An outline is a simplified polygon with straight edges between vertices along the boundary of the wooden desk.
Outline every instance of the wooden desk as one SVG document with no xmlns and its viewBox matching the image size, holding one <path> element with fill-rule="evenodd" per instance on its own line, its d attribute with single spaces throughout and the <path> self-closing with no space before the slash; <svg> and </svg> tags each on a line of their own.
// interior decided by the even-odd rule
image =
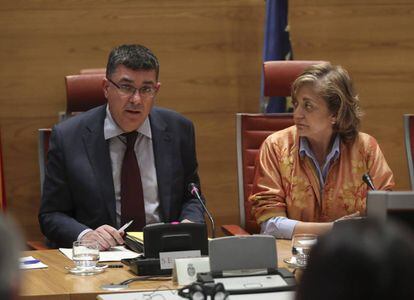
<svg viewBox="0 0 414 300">
<path fill-rule="evenodd" d="M 27 270 L 23 270 L 23 277 L 21 293 L 21 299 L 29 299 L 33 300 L 42 299 L 77 300 L 96 299 L 97 294 L 114 293 L 100 289 L 102 284 L 117 283 L 136 276 L 130 272 L 128 267 L 113 269 L 106 269 L 106 271 L 100 274 L 92 276 L 79 276 L 68 274 L 64 267 L 67 266 L 72 266 L 72 262 L 57 250 L 41 250 L 39 251 L 26 251 L 23 256 L 33 256 L 49 266 L 47 269 Z M 150 281 L 134 282 L 129 285 L 129 289 L 121 292 L 155 290 L 160 287 L 160 289 L 172 289 L 178 287 L 169 280 L 167 281 Z M 277 240 L 278 262 L 279 267 L 286 267 L 283 259 L 291 256 L 291 240 Z"/>
</svg>

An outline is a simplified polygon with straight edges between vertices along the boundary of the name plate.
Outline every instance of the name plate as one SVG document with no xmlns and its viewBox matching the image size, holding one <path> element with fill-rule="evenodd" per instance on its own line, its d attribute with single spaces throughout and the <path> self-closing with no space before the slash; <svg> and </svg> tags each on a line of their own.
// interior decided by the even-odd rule
<svg viewBox="0 0 414 300">
<path fill-rule="evenodd" d="M 175 260 L 175 265 L 173 271 L 173 281 L 178 283 L 180 285 L 187 285 L 192 283 L 197 280 L 197 273 L 210 272 L 210 268 L 209 257 L 199 257 L 197 258 L 183 258 Z"/>
<path fill-rule="evenodd" d="M 190 258 L 201 257 L 201 251 L 199 250 L 190 250 L 186 251 L 181 251 L 165 252 L 161 252 L 159 253 L 160 257 L 160 269 L 173 269 L 175 259 L 180 258 Z"/>
</svg>

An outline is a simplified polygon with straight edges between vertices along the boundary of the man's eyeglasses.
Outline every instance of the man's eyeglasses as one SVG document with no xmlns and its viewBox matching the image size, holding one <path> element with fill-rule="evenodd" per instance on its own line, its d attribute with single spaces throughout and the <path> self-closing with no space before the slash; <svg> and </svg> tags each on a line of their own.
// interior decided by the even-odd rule
<svg viewBox="0 0 414 300">
<path fill-rule="evenodd" d="M 190 285 L 184 287 L 178 290 L 178 295 L 182 297 L 187 299 L 198 300 L 207 300 L 209 295 L 211 300 L 224 300 L 228 299 L 229 293 L 225 289 L 223 283 L 209 284 L 201 284 L 196 282 Z"/>
<path fill-rule="evenodd" d="M 141 98 L 145 99 L 151 97 L 152 97 L 156 94 L 157 90 L 155 87 L 151 86 L 143 86 L 139 88 L 137 88 L 131 85 L 125 84 L 118 84 L 112 81 L 111 79 L 107 78 L 107 80 L 115 86 L 118 90 L 121 96 L 127 97 L 129 98 L 133 97 L 136 94 L 137 90 Z"/>
</svg>

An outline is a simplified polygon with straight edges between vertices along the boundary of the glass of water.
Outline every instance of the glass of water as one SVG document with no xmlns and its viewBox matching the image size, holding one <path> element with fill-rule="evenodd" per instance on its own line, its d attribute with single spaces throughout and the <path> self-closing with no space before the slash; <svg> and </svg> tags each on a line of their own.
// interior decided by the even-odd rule
<svg viewBox="0 0 414 300">
<path fill-rule="evenodd" d="M 313 234 L 297 234 L 293 236 L 292 241 L 292 255 L 296 260 L 296 265 L 299 267 L 306 267 L 309 258 L 309 254 L 312 247 L 317 241 L 317 236 Z"/>
<path fill-rule="evenodd" d="M 99 247 L 97 241 L 85 240 L 77 241 L 73 242 L 72 255 L 73 253 L 73 261 L 77 270 L 88 271 L 94 270 L 99 260 Z"/>
</svg>

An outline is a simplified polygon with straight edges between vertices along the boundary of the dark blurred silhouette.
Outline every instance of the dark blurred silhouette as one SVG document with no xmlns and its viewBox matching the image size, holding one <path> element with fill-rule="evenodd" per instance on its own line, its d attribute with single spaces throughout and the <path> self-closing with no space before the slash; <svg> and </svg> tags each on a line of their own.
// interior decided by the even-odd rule
<svg viewBox="0 0 414 300">
<path fill-rule="evenodd" d="M 0 285 L 0 299 L 5 300 L 18 299 L 19 288 L 20 284 L 19 259 L 22 249 L 22 240 L 20 234 L 16 228 L 13 221 L 3 213 L 0 213 Z"/>
<path fill-rule="evenodd" d="M 327 234 L 321 237 L 311 251 L 308 267 L 304 272 L 299 285 L 296 300 L 311 300 L 374 299 L 414 299 L 414 245 L 413 232 L 405 228 L 389 222 L 385 223 L 375 220 L 367 219 L 359 222 L 350 222 L 337 227 Z"/>
</svg>

